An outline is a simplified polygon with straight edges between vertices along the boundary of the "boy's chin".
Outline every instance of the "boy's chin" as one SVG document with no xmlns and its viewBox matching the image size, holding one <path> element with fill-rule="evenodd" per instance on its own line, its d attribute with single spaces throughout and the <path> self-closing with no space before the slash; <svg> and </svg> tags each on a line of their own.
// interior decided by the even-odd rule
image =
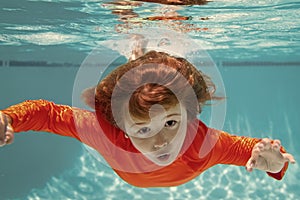
<svg viewBox="0 0 300 200">
<path fill-rule="evenodd" d="M 149 159 L 154 163 L 159 166 L 167 166 L 171 164 L 175 161 L 176 157 L 175 157 L 171 154 L 166 154 L 162 155 L 154 157 L 150 157 L 150 159 L 148 156 L 148 160 Z"/>
</svg>

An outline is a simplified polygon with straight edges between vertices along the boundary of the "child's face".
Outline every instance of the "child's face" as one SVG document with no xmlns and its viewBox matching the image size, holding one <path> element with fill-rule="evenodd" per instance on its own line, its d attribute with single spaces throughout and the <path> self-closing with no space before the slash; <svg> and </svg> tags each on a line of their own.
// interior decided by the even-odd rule
<svg viewBox="0 0 300 200">
<path fill-rule="evenodd" d="M 134 146 L 149 159 L 156 164 L 161 166 L 165 166 L 171 164 L 177 157 L 181 149 L 186 135 L 187 119 L 187 113 L 185 107 L 180 104 L 176 104 L 176 106 L 171 107 L 167 110 L 161 109 L 161 112 L 157 112 L 152 117 L 150 112 L 151 119 L 147 120 L 137 119 L 130 116 L 125 116 L 124 120 L 126 132 Z"/>
</svg>

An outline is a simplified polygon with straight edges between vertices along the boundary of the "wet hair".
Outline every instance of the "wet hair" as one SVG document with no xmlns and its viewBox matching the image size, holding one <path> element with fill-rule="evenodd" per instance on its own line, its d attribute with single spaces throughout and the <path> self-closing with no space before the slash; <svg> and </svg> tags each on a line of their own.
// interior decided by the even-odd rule
<svg viewBox="0 0 300 200">
<path fill-rule="evenodd" d="M 83 93 L 82 96 L 86 104 L 95 109 L 97 115 L 100 115 L 112 124 L 116 126 L 122 124 L 123 112 L 126 100 L 130 103 L 128 105 L 130 115 L 135 118 L 142 119 L 149 119 L 149 110 L 156 104 L 160 104 L 166 109 L 176 105 L 181 99 L 182 103 L 187 110 L 188 119 L 195 119 L 201 111 L 201 107 L 208 101 L 221 98 L 214 96 L 215 87 L 210 78 L 197 69 L 184 58 L 176 57 L 163 52 L 150 51 L 137 59 L 126 63 L 120 66 L 114 70 L 101 81 L 96 87 L 86 89 Z M 193 102 L 190 94 L 195 96 L 196 102 Z M 113 113 L 112 106 L 113 101 L 114 109 L 118 114 Z M 188 87 L 192 88 L 193 95 L 189 92 Z M 115 96 L 114 90 L 118 91 Z M 176 95 L 173 91 L 177 91 Z"/>
</svg>

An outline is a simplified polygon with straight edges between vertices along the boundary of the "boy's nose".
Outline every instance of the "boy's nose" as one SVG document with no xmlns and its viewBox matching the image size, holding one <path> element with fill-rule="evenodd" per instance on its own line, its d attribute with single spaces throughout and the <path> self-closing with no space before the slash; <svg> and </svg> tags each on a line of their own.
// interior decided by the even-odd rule
<svg viewBox="0 0 300 200">
<path fill-rule="evenodd" d="M 153 146 L 155 150 L 161 149 L 162 148 L 168 145 L 168 143 L 164 136 L 164 134 L 160 132 L 161 133 L 158 133 L 155 139 L 155 142 Z"/>
<path fill-rule="evenodd" d="M 154 144 L 154 148 L 156 149 L 160 149 L 166 146 L 167 146 L 167 144 L 169 143 L 165 142 L 162 144 Z"/>
</svg>

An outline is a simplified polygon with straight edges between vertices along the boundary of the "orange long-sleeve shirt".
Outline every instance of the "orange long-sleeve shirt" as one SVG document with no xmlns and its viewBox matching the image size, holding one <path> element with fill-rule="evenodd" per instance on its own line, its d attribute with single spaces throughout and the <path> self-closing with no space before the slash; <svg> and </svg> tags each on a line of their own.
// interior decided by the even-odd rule
<svg viewBox="0 0 300 200">
<path fill-rule="evenodd" d="M 217 164 L 229 164 L 241 166 L 245 166 L 251 155 L 253 146 L 261 139 L 250 138 L 231 135 L 227 133 L 209 128 L 199 120 L 197 120 L 197 130 L 192 142 L 184 153 L 180 154 L 176 160 L 170 165 L 163 167 L 157 166 L 139 153 L 125 136 L 123 131 L 113 126 L 105 120 L 98 116 L 93 112 L 63 105 L 58 105 L 45 100 L 31 100 L 12 106 L 2 111 L 12 118 L 12 125 L 15 132 L 22 132 L 31 130 L 49 132 L 61 135 L 75 138 L 98 151 L 106 160 L 120 177 L 130 184 L 140 187 L 155 187 L 176 186 L 188 182 L 200 174 L 207 169 Z M 288 166 L 287 162 L 279 173 L 268 173 L 271 177 L 281 180 Z M 188 134 L 193 127 L 188 127 Z M 280 149 L 284 152 L 284 148 Z"/>
</svg>

